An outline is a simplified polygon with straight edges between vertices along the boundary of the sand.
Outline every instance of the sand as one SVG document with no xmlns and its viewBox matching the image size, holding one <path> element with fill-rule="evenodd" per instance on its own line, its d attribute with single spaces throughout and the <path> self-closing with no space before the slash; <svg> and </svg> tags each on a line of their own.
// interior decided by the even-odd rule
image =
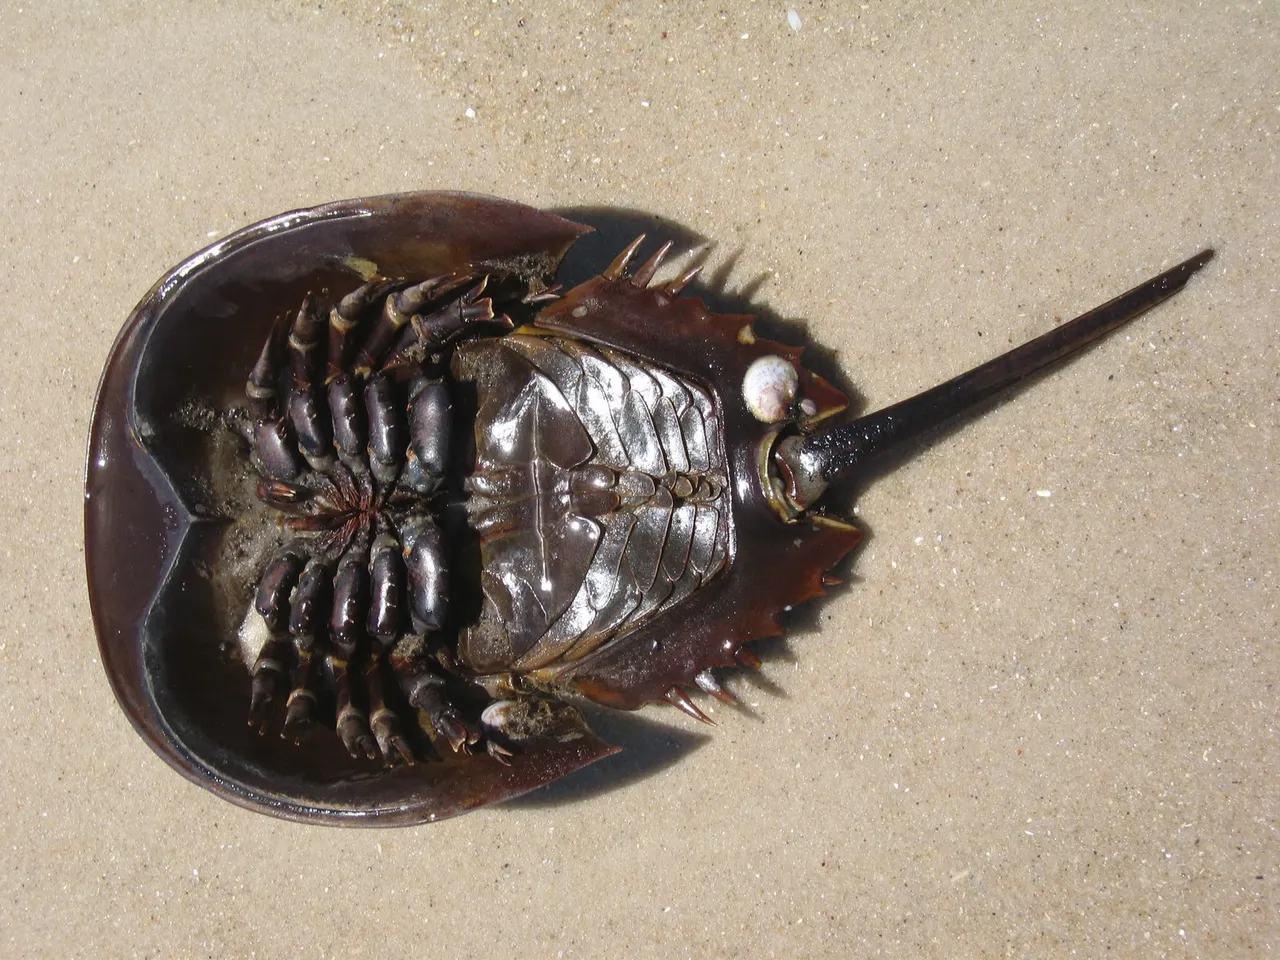
<svg viewBox="0 0 1280 960">
<path fill-rule="evenodd" d="M 1004 5 L 983 11 L 923 4 L 717 4 L 25 3 L 8 3 L 0 40 L 0 232 L 6 305 L 0 371 L 0 680 L 7 720 L 0 744 L 0 955 L 15 957 L 1255 956 L 1280 947 L 1278 396 L 1280 17 L 1274 4 Z M 858 496 L 858 517 L 871 536 L 833 598 L 801 616 L 787 643 L 767 645 L 763 674 L 728 677 L 750 711 L 716 709 L 714 730 L 666 708 L 597 722 L 625 752 L 542 794 L 429 827 L 365 832 L 301 826 L 242 811 L 174 775 L 131 730 L 103 676 L 83 582 L 82 458 L 100 366 L 126 314 L 163 271 L 213 238 L 280 211 L 342 197 L 431 188 L 475 190 L 552 208 L 610 208 L 660 234 L 713 242 L 704 290 L 823 344 L 866 409 L 902 398 L 1086 309 L 1209 244 L 1220 256 L 1178 297 L 1063 371 L 877 477 Z"/>
</svg>

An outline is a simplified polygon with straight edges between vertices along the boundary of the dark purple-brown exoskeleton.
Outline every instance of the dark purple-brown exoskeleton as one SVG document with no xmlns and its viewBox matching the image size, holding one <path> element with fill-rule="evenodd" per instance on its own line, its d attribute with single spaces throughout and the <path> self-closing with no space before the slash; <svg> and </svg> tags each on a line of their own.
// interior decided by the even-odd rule
<svg viewBox="0 0 1280 960">
<path fill-rule="evenodd" d="M 576 697 L 624 710 L 663 700 L 702 720 L 693 691 L 732 701 L 714 671 L 758 662 L 747 643 L 780 634 L 779 614 L 825 592 L 831 570 L 861 539 L 857 528 L 822 509 L 825 489 L 885 449 L 954 417 L 1170 297 L 1213 255 L 1207 250 L 1111 302 L 999 358 L 900 404 L 832 427 L 846 397 L 802 365 L 799 350 L 756 336 L 750 316 L 716 314 L 682 292 L 695 272 L 655 283 L 667 246 L 629 273 L 639 240 L 600 275 L 563 293 L 550 285 L 563 252 L 588 228 L 514 203 L 460 194 L 423 193 L 343 202 L 283 215 L 238 232 L 173 269 L 138 306 L 114 347 L 98 394 L 87 479 L 86 529 L 90 592 L 105 665 L 125 711 L 155 751 L 190 778 L 240 804 L 292 819 L 385 825 L 437 819 L 522 793 L 613 753 L 569 701 Z"/>
</svg>

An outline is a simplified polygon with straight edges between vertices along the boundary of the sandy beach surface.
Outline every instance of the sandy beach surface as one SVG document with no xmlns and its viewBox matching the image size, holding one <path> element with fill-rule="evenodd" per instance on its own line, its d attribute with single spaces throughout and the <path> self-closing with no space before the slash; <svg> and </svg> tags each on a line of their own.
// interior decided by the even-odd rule
<svg viewBox="0 0 1280 960">
<path fill-rule="evenodd" d="M 1280 948 L 1280 625 L 1280 354 L 1280 9 L 1273 3 L 1052 4 L 772 3 L 31 3 L 8 0 L 0 40 L 0 260 L 7 303 L 0 363 L 0 854 L 0 957 L 82 957 L 1208 957 L 1262 956 Z M 596 215 L 711 248 L 701 294 L 742 305 L 824 349 L 866 410 L 910 395 L 1097 304 L 1210 244 L 1219 255 L 1178 297 L 1016 398 L 875 477 L 856 502 L 868 539 L 830 599 L 799 614 L 786 643 L 766 644 L 764 671 L 727 676 L 748 710 L 705 704 L 719 725 L 703 728 L 669 707 L 592 721 L 625 751 L 539 794 L 439 824 L 384 832 L 308 827 L 244 811 L 183 780 L 148 750 L 116 705 L 101 665 L 85 589 L 82 519 L 84 454 L 98 374 L 124 318 L 162 272 L 212 239 L 277 212 L 335 199 L 421 189 L 462 189 Z"/>
</svg>

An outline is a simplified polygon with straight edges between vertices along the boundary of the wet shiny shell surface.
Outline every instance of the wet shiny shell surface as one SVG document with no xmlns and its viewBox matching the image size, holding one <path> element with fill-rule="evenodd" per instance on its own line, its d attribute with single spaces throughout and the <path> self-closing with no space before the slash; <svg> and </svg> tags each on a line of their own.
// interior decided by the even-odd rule
<svg viewBox="0 0 1280 960">
<path fill-rule="evenodd" d="M 478 672 L 540 670 L 581 659 L 602 643 L 678 605 L 721 572 L 729 561 L 730 535 L 725 458 L 716 407 L 706 388 L 690 379 L 571 337 L 520 334 L 468 342 L 455 354 L 454 369 L 460 381 L 476 383 L 479 398 L 476 464 L 470 480 L 473 526 L 481 536 L 483 606 L 479 622 L 460 639 L 461 659 Z"/>
<path fill-rule="evenodd" d="M 391 825 L 437 819 L 513 796 L 561 777 L 614 751 L 586 728 L 539 729 L 507 768 L 482 755 L 392 766 L 352 761 L 332 735 L 297 745 L 247 729 L 245 664 L 234 654 L 236 624 L 277 530 L 242 494 L 248 465 L 235 445 L 191 424 L 243 402 L 243 382 L 274 318 L 316 289 L 350 290 L 365 276 L 428 276 L 458 272 L 549 280 L 565 250 L 587 228 L 516 203 L 460 194 L 425 193 L 347 201 L 282 215 L 238 232 L 174 268 L 138 305 L 113 348 L 99 389 L 86 476 L 86 550 L 91 601 L 106 669 L 122 707 L 150 747 L 185 776 L 235 802 L 280 817 L 332 823 Z M 740 393 L 745 371 L 761 355 L 782 356 L 797 369 L 799 390 L 816 420 L 842 409 L 844 397 L 800 366 L 799 351 L 750 336 L 751 317 L 711 315 L 698 300 L 599 276 L 542 309 L 532 326 L 505 337 L 469 340 L 454 354 L 453 376 L 476 389 L 475 445 L 468 511 L 482 541 L 479 582 L 453 586 L 473 594 L 480 613 L 455 639 L 459 659 L 476 674 L 511 670 L 546 692 L 583 695 L 610 707 L 633 708 L 662 699 L 709 668 L 733 664 L 743 642 L 779 633 L 780 611 L 822 592 L 821 576 L 859 540 L 855 528 L 819 517 L 784 524 L 762 486 L 763 460 L 780 427 L 752 416 Z M 539 614 L 512 616 L 521 603 Z"/>
</svg>

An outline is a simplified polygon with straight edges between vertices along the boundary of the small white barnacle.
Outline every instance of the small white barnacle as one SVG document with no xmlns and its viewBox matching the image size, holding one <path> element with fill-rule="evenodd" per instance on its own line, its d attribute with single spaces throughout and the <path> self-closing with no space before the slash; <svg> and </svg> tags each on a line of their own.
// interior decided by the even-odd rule
<svg viewBox="0 0 1280 960">
<path fill-rule="evenodd" d="M 747 369 L 742 385 L 743 398 L 753 416 L 765 423 L 776 423 L 787 417 L 799 388 L 798 374 L 792 363 L 780 356 L 771 354 L 757 358 Z"/>
<path fill-rule="evenodd" d="M 512 725 L 512 721 L 518 711 L 518 705 L 514 700 L 499 699 L 491 703 L 482 711 L 480 719 L 481 727 L 488 735 L 499 734 L 505 734 Z"/>
</svg>

